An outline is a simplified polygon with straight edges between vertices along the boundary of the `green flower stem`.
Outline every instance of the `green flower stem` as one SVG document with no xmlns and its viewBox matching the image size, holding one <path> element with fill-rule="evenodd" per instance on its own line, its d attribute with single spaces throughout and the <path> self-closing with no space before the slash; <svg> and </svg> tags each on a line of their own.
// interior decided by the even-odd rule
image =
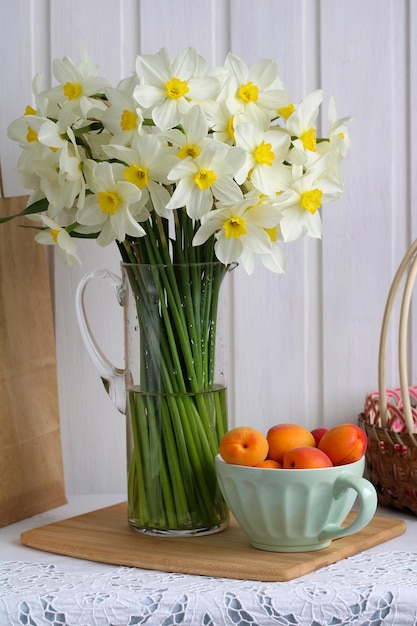
<svg viewBox="0 0 417 626">
<path fill-rule="evenodd" d="M 161 377 L 163 381 L 163 386 L 166 391 L 172 393 L 176 391 L 184 391 L 184 384 L 175 385 L 177 378 L 171 375 L 175 370 L 175 366 L 171 356 L 176 356 L 169 350 L 169 346 L 165 341 L 159 342 L 156 341 L 158 326 L 160 321 L 158 305 L 158 301 L 154 298 L 149 297 L 146 281 L 142 278 L 138 272 L 134 273 L 133 268 L 131 264 L 128 268 L 130 280 L 137 298 L 137 312 L 140 323 L 142 338 L 141 343 L 147 346 L 154 355 L 150 361 L 158 364 L 158 358 L 159 352 L 162 352 L 162 357 L 159 361 L 159 365 L 161 369 Z M 149 386 L 149 379 L 145 384 Z M 157 389 L 153 387 L 154 391 Z"/>
<path fill-rule="evenodd" d="M 184 266 L 185 270 L 180 272 L 179 280 L 181 281 L 181 290 L 184 295 L 184 312 L 189 333 L 190 347 L 194 373 L 196 378 L 195 383 L 197 388 L 200 389 L 204 386 L 202 362 L 201 327 L 198 321 L 198 313 L 200 302 L 199 303 L 200 295 L 196 294 L 197 286 L 192 291 L 192 285 L 198 284 L 196 280 L 191 277 L 196 272 L 195 268 Z"/>
<path fill-rule="evenodd" d="M 193 509 L 187 501 L 187 495 L 192 497 L 192 491 L 190 482 L 191 478 L 190 468 L 188 462 L 187 446 L 179 425 L 176 410 L 171 401 L 169 408 L 166 398 L 161 398 L 162 428 L 159 437 L 163 436 L 166 443 L 166 459 L 173 487 L 173 491 L 176 514 L 178 520 L 185 519 Z"/>
<path fill-rule="evenodd" d="M 130 415 L 132 424 L 132 432 L 134 449 L 134 453 L 129 470 L 128 481 L 129 506 L 135 510 L 140 506 L 142 517 L 145 521 L 150 519 L 147 502 L 146 477 L 143 469 L 145 464 L 142 454 L 142 448 L 146 449 L 146 445 L 141 438 L 138 431 L 140 419 L 138 413 L 139 407 L 134 397 L 130 395 L 129 400 Z"/>
<path fill-rule="evenodd" d="M 213 269 L 213 288 L 210 292 L 210 302 L 207 302 L 206 316 L 205 319 L 207 327 L 211 325 L 210 330 L 210 340 L 208 341 L 207 368 L 207 377 L 210 384 L 212 384 L 214 380 L 215 352 L 215 339 L 217 327 L 218 310 L 220 286 L 225 275 L 225 270 L 221 265 L 216 265 Z"/>
<path fill-rule="evenodd" d="M 198 274 L 200 266 L 196 262 L 195 248 L 192 245 L 189 251 L 189 258 L 188 263 L 185 256 L 183 247 L 179 245 L 177 253 L 177 262 L 187 268 L 187 273 L 181 271 L 182 287 L 182 292 L 185 296 L 187 323 L 190 333 L 191 346 L 194 363 L 194 369 L 197 375 L 200 374 L 198 381 L 199 388 L 204 387 L 204 371 L 202 365 L 202 356 L 203 352 L 201 328 L 199 321 L 199 311 L 201 300 L 201 280 Z M 177 241 L 182 239 L 182 236 L 179 219 L 177 214 L 175 214 L 175 224 Z M 181 226 L 187 227 L 189 223 L 182 221 Z"/>
<path fill-rule="evenodd" d="M 192 397 L 186 396 L 180 399 L 179 408 L 182 418 L 184 433 L 187 443 L 187 452 L 190 458 L 193 474 L 195 481 L 198 494 L 198 498 L 205 510 L 205 515 L 210 515 L 211 510 L 212 490 L 210 487 L 212 483 L 212 478 L 207 471 L 207 467 L 203 460 L 210 457 L 211 451 L 207 444 L 205 433 L 198 432 L 198 426 L 199 420 Z M 193 442 L 193 445 L 189 446 L 189 442 Z"/>
<path fill-rule="evenodd" d="M 191 244 L 196 228 L 181 210 L 175 224 L 175 240 L 169 240 L 165 222 L 154 213 L 144 226 L 147 235 L 132 245 L 125 241 L 120 247 L 128 278 L 136 303 L 141 349 L 140 381 L 134 381 L 140 386 L 130 391 L 133 440 L 133 455 L 129 476 L 129 515 L 138 525 L 176 530 L 204 527 L 218 524 L 226 519 L 226 507 L 219 494 L 214 467 L 214 457 L 218 451 L 220 433 L 224 433 L 227 422 L 225 392 L 214 387 L 214 367 L 216 320 L 220 287 L 227 268 L 215 261 L 213 243 L 196 249 Z"/>
<path fill-rule="evenodd" d="M 224 394 L 215 397 L 216 411 L 215 410 L 216 420 L 216 425 L 217 437 L 219 441 L 226 433 L 228 428 L 227 417 L 227 408 L 226 397 Z"/>
<path fill-rule="evenodd" d="M 154 525 L 165 526 L 164 521 L 158 519 L 158 511 L 162 510 L 159 499 L 159 482 L 160 480 L 167 510 L 172 514 L 170 524 L 178 525 L 173 521 L 174 509 L 178 520 L 184 519 L 190 509 L 187 497 L 189 485 L 184 484 L 181 478 L 190 474 L 189 468 L 182 472 L 181 461 L 183 465 L 187 458 L 185 442 L 181 440 L 181 433 L 178 428 L 174 433 L 175 424 L 170 419 L 170 413 L 167 409 L 165 397 L 151 393 L 145 396 L 146 402 L 137 418 L 140 422 L 140 435 L 142 444 L 145 448 L 143 467 L 146 478 L 146 484 L 150 501 L 149 507 L 152 511 L 151 520 Z M 153 388 L 155 380 L 146 380 L 147 376 L 154 377 L 154 372 L 149 373 L 146 367 L 141 369 L 142 377 L 142 388 L 147 389 Z M 147 320 L 143 321 L 142 328 L 147 328 Z M 146 424 L 149 430 L 149 440 L 146 431 Z M 170 397 L 171 390 L 169 387 L 167 397 Z M 161 445 L 161 441 L 165 442 L 166 449 Z M 159 467 L 163 470 L 159 478 Z M 175 420 L 175 415 L 172 411 L 171 416 Z M 169 384 L 171 379 L 166 375 Z M 161 404 L 158 408 L 158 400 Z M 157 358 L 157 353 L 153 359 Z M 159 410 L 161 415 L 159 419 Z"/>
<path fill-rule="evenodd" d="M 162 313 L 166 322 L 166 327 L 171 347 L 171 351 L 177 366 L 179 362 L 177 347 L 177 340 L 172 331 L 170 315 L 178 337 L 178 342 L 181 347 L 182 355 L 186 362 L 186 366 L 187 376 L 190 381 L 191 389 L 198 391 L 198 382 L 196 378 L 196 369 L 193 361 L 192 354 L 186 321 L 183 314 L 183 300 L 180 296 L 174 269 L 171 263 L 168 263 L 164 270 L 159 270 L 163 285 L 156 279 L 157 286 L 160 297 L 160 301 Z M 163 265 L 167 259 L 158 258 L 155 253 L 156 246 L 152 230 L 150 237 L 145 237 L 145 243 L 148 249 L 150 261 L 152 265 Z M 166 290 L 167 298 L 165 302 L 164 290 Z M 180 365 L 176 372 L 182 371 Z M 155 267 L 155 278 L 158 270 Z"/>
<path fill-rule="evenodd" d="M 148 517 L 150 523 L 164 526 L 165 520 L 159 518 L 160 512 L 164 510 L 159 500 L 159 489 L 160 479 L 163 494 L 166 505 L 166 510 L 171 511 L 175 510 L 179 519 L 183 518 L 185 513 L 189 510 L 185 489 L 181 479 L 182 475 L 176 450 L 175 436 L 170 428 L 172 423 L 166 418 L 168 413 L 161 397 L 161 412 L 163 420 L 159 420 L 157 403 L 159 396 L 136 393 L 131 395 L 131 412 L 133 420 L 133 426 L 134 447 L 136 458 L 136 467 L 141 469 L 144 478 L 139 497 L 139 502 L 143 502 L 145 509 L 142 514 Z M 162 440 L 166 445 L 166 451 L 162 445 Z M 169 477 L 172 477 L 174 488 Z M 175 523 L 172 518 L 170 524 Z M 161 480 L 159 475 L 161 469 Z"/>
<path fill-rule="evenodd" d="M 175 509 L 169 475 L 166 465 L 165 458 L 160 445 L 161 438 L 159 433 L 152 427 L 154 415 L 150 416 L 153 408 L 151 403 L 149 408 L 146 396 L 135 395 L 135 397 L 131 396 L 131 411 L 132 421 L 137 427 L 133 428 L 134 448 L 134 455 L 129 476 L 132 474 L 139 483 L 135 484 L 131 478 L 128 483 L 129 495 L 134 497 L 129 498 L 129 504 L 133 511 L 140 510 L 140 517 L 145 525 L 163 526 L 167 523 L 172 526 L 176 525 L 177 519 L 173 513 Z M 152 487 L 154 472 L 161 473 L 161 483 L 165 506 L 161 507 L 158 502 L 159 492 L 158 483 Z M 160 516 L 167 511 L 167 519 Z M 152 459 L 150 455 L 151 450 L 154 454 Z M 148 438 L 147 424 L 149 428 L 149 436 Z"/>
</svg>

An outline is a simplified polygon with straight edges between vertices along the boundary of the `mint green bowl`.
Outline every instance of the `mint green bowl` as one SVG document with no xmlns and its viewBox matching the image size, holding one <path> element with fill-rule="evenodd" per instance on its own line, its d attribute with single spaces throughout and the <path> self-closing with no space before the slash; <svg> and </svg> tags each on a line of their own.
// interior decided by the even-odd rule
<svg viewBox="0 0 417 626">
<path fill-rule="evenodd" d="M 218 455 L 215 460 L 216 471 L 221 490 L 230 510 L 246 534 L 253 547 L 268 551 L 291 552 L 318 550 L 329 546 L 332 540 L 358 532 L 368 524 L 374 516 L 377 504 L 377 496 L 374 486 L 363 477 L 365 457 L 351 464 L 327 468 L 301 469 L 281 469 L 259 468 L 228 464 Z M 355 519 L 347 526 L 342 525 L 357 499 L 359 510 Z"/>
</svg>

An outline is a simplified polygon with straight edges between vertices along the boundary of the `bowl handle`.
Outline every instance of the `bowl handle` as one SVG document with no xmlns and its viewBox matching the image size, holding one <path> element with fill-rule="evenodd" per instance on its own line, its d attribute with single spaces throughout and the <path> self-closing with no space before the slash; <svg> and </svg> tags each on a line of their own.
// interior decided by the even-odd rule
<svg viewBox="0 0 417 626">
<path fill-rule="evenodd" d="M 342 496 L 347 487 L 355 490 L 358 496 L 359 502 L 359 510 L 357 515 L 353 521 L 348 525 L 342 526 L 335 524 L 329 524 L 319 535 L 319 540 L 335 539 L 356 533 L 364 528 L 371 520 L 375 513 L 377 505 L 377 496 L 376 491 L 372 484 L 365 478 L 346 474 L 337 478 L 334 485 L 334 495 L 336 499 Z"/>
</svg>

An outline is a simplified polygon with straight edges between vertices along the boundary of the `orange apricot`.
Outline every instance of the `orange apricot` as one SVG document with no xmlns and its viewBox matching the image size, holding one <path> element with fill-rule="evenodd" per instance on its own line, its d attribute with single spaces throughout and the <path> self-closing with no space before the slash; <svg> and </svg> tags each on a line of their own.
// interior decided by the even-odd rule
<svg viewBox="0 0 417 626">
<path fill-rule="evenodd" d="M 288 423 L 284 423 L 273 426 L 267 431 L 267 439 L 269 446 L 268 457 L 266 458 L 272 459 L 282 464 L 283 458 L 285 453 L 292 448 L 303 446 L 310 446 L 315 447 L 315 439 L 311 432 L 306 428 L 299 425 Z"/>
<path fill-rule="evenodd" d="M 219 452 L 221 456 L 226 463 L 249 466 L 255 466 L 266 458 L 268 451 L 268 443 L 266 438 L 259 430 L 249 427 L 241 426 L 229 430 L 222 438 L 220 442 Z"/>
<path fill-rule="evenodd" d="M 276 461 L 275 461 L 271 459 L 265 459 L 256 465 L 255 467 L 262 468 L 270 468 L 281 469 L 282 465 Z"/>
<path fill-rule="evenodd" d="M 286 452 L 283 459 L 283 469 L 300 469 L 317 468 L 332 467 L 333 464 L 327 454 L 315 447 L 309 446 L 300 446 L 302 447 L 292 448 Z"/>
<path fill-rule="evenodd" d="M 328 455 L 334 465 L 342 465 L 354 462 L 360 459 L 366 451 L 367 445 L 367 437 L 364 431 L 356 425 L 349 423 L 341 424 L 331 428 L 320 440 L 318 447 Z"/>
</svg>

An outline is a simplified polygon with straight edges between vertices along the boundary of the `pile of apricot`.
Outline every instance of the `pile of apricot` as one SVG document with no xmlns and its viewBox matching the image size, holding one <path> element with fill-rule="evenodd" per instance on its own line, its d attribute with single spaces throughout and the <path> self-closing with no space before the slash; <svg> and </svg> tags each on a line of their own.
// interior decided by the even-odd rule
<svg viewBox="0 0 417 626">
<path fill-rule="evenodd" d="M 227 463 L 255 467 L 293 469 L 319 468 L 337 466 L 352 463 L 360 459 L 365 452 L 367 445 L 367 437 L 363 430 L 353 424 L 348 423 L 338 425 L 328 429 L 324 428 L 318 428 L 311 431 L 304 427 L 296 424 L 282 423 L 274 426 L 269 429 L 266 435 L 254 428 L 245 426 L 239 426 L 228 431 L 222 438 L 220 442 L 219 452 L 223 460 Z"/>
</svg>

